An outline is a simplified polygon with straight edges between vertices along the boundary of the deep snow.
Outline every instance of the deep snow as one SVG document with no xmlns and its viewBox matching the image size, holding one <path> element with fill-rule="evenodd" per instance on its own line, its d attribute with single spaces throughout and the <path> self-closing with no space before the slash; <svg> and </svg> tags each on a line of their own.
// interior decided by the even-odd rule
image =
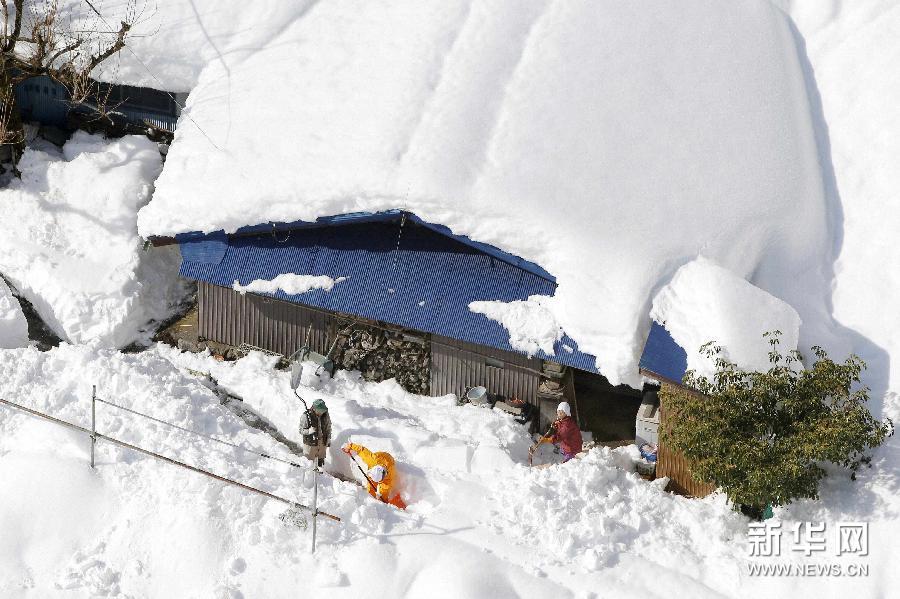
<svg viewBox="0 0 900 599">
<path fill-rule="evenodd" d="M 143 235 L 172 214 L 192 217 L 168 229 L 240 226 L 259 217 L 257 205 L 237 201 L 265 193 L 265 221 L 398 205 L 541 263 L 562 281 L 554 317 L 573 336 L 593 342 L 606 372 L 628 378 L 653 298 L 683 265 L 703 256 L 787 303 L 802 317 L 801 350 L 816 340 L 837 355 L 853 349 L 866 359 L 875 415 L 900 421 L 900 321 L 893 307 L 900 300 L 897 144 L 900 10 L 890 0 L 777 2 L 795 21 L 763 3 L 530 3 L 520 10 L 484 1 L 455 5 L 262 2 L 249 11 L 241 2 L 166 0 L 143 26 L 157 35 L 135 36 L 132 45 L 167 87 L 191 91 L 189 110 L 214 145 L 184 117 L 154 200 L 140 218 Z M 281 506 L 101 443 L 97 471 L 87 469 L 87 439 L 0 407 L 0 593 L 5 597 L 90 596 L 286 597 L 312 593 L 338 596 L 801 597 L 892 596 L 900 586 L 895 560 L 900 534 L 900 438 L 890 439 L 855 483 L 836 473 L 823 484 L 822 498 L 775 510 L 786 531 L 798 521 L 870 522 L 870 575 L 863 578 L 755 578 L 747 576 L 746 525 L 717 495 L 700 501 L 675 497 L 625 471 L 634 452 L 594 450 L 583 460 L 538 471 L 523 467 L 528 438 L 507 417 L 438 398 L 412 397 L 390 382 L 374 385 L 342 372 L 321 382 L 308 373 L 300 393 L 330 402 L 338 435 L 397 453 L 403 464 L 409 513 L 376 504 L 352 484 L 329 480 L 320 490 L 324 508 L 343 516 L 347 525 L 320 524 L 320 549 L 315 561 L 308 554 L 308 533 L 281 526 Z M 287 449 L 231 413 L 192 370 L 210 373 L 290 439 L 296 440 L 297 402 L 268 358 L 255 354 L 231 364 L 159 347 L 133 356 L 95 347 L 133 338 L 145 319 L 126 316 L 143 295 L 130 293 L 156 277 L 172 285 L 176 255 L 139 253 L 135 212 L 146 200 L 160 164 L 141 140 L 129 138 L 108 144 L 82 137 L 61 156 L 33 150 L 26 155 L 23 184 L 0 193 L 0 266 L 62 336 L 88 345 L 0 350 L 0 395 L 85 425 L 92 382 L 103 396 L 192 429 L 285 457 Z M 100 429 L 284 495 L 309 499 L 308 481 L 284 467 L 103 409 L 99 412 Z M 130 83 L 159 86 L 127 53 L 106 75 Z M 330 456 L 329 468 L 349 473 L 339 454 Z M 109 298 L 109 311 L 87 309 L 96 298 Z M 163 292 L 158 307 L 179 295 Z M 790 554 L 782 562 L 810 563 Z"/>
<path fill-rule="evenodd" d="M 789 8 L 809 58 L 805 75 L 814 81 L 818 92 L 813 108 L 832 216 L 837 226 L 832 242 L 835 246 L 833 315 L 844 328 L 843 334 L 854 339 L 854 348 L 880 373 L 870 382 L 879 389 L 900 387 L 900 312 L 889 308 L 900 299 L 900 248 L 896 233 L 900 226 L 900 170 L 895 166 L 900 155 L 900 137 L 897 133 L 900 105 L 894 100 L 900 93 L 900 71 L 894 67 L 900 59 L 900 44 L 895 33 L 900 29 L 900 6 L 891 0 L 852 2 L 837 0 L 797 0 L 779 3 Z"/>
<path fill-rule="evenodd" d="M 342 516 L 344 523 L 320 522 L 318 554 L 309 556 L 309 531 L 284 527 L 277 517 L 284 506 L 100 441 L 96 471 L 88 469 L 88 438 L 15 412 L 4 411 L 0 426 L 0 531 L 0 590 L 4 596 L 283 597 L 326 592 L 335 597 L 533 597 L 670 596 L 674 589 L 686 596 L 844 596 L 848 592 L 874 595 L 899 583 L 890 562 L 898 518 L 896 468 L 880 456 L 852 487 L 845 476 L 828 482 L 822 503 L 801 503 L 778 513 L 788 531 L 795 520 L 871 521 L 873 575 L 865 580 L 773 580 L 750 578 L 746 569 L 746 520 L 728 507 L 720 495 L 694 501 L 663 492 L 663 480 L 648 484 L 631 471 L 635 449 L 592 449 L 584 459 L 544 469 L 529 469 L 524 463 L 530 439 L 506 414 L 472 406 L 456 406 L 454 399 L 411 396 L 392 381 L 366 384 L 354 373 L 339 372 L 335 379 L 315 377 L 311 365 L 298 392 L 308 400 L 324 397 L 334 420 L 335 440 L 326 468 L 350 477 L 354 471 L 337 445 L 349 439 L 392 453 L 400 461 L 401 489 L 411 508 L 404 513 L 372 500 L 361 488 L 323 475 L 319 492 L 321 509 Z M 243 396 L 247 407 L 294 440 L 301 406 L 288 387 L 289 373 L 273 371 L 274 360 L 256 352 L 232 364 L 160 346 L 136 355 L 65 344 L 44 354 L 33 348 L 0 351 L 0 395 L 84 426 L 89 422 L 91 383 L 97 383 L 99 396 L 181 426 L 277 456 L 288 457 L 287 451 L 263 431 L 247 427 L 209 388 L 203 373 L 211 373 L 226 392 Z M 289 467 L 151 423 L 101 404 L 98 409 L 98 430 L 292 499 L 311 501 L 311 478 Z M 800 556 L 787 555 L 790 563 L 804 563 Z M 890 403 L 897 416 L 900 397 Z"/>
<path fill-rule="evenodd" d="M 559 279 L 554 316 L 582 350 L 596 355 L 600 369 L 611 381 L 639 385 L 636 363 L 650 323 L 646 315 L 654 292 L 684 263 L 704 254 L 796 307 L 805 322 L 804 341 L 828 342 L 827 267 L 831 262 L 830 231 L 808 95 L 795 42 L 786 15 L 764 0 L 659 2 L 532 2 L 525 5 L 475 0 L 468 2 L 334 2 L 296 5 L 294 14 L 279 14 L 280 31 L 260 43 L 257 25 L 272 15 L 247 11 L 222 34 L 221 52 L 211 61 L 198 51 L 203 67 L 187 102 L 191 121 L 183 117 L 152 202 L 138 215 L 141 235 L 234 228 L 259 222 L 307 219 L 350 211 L 402 208 L 540 264 Z M 209 42 L 199 16 L 195 46 L 205 48 Z M 168 45 L 146 50 L 150 55 L 185 52 Z M 180 26 L 160 12 L 157 27 Z"/>
<path fill-rule="evenodd" d="M 145 253 L 135 225 L 135 212 L 150 200 L 154 179 L 159 175 L 162 165 L 157 145 L 143 137 L 127 137 L 110 142 L 78 131 L 61 150 L 49 144 L 27 149 L 17 165 L 23 175 L 0 191 L 0 271 L 32 305 L 58 337 L 76 343 L 95 343 L 108 347 L 121 347 L 135 341 L 146 340 L 149 323 L 168 317 L 186 285 L 175 278 L 180 257 L 174 248 Z"/>
<path fill-rule="evenodd" d="M 28 344 L 29 340 L 26 320 L 18 301 L 12 294 L 4 280 L 0 279 L 0 348 L 11 348 L 22 347 Z"/>
<path fill-rule="evenodd" d="M 742 369 L 766 371 L 770 366 L 768 339 L 764 339 L 764 333 L 780 332 L 778 350 L 785 354 L 798 348 L 798 339 L 801 322 L 798 314 L 791 306 L 756 287 L 708 259 L 700 258 L 679 268 L 669 283 L 658 292 L 654 298 L 650 314 L 654 320 L 665 325 L 675 342 L 687 350 L 687 367 L 711 379 L 716 370 L 716 356 L 710 357 L 699 352 L 700 347 L 711 341 L 723 348 L 720 356 L 736 364 Z"/>
<path fill-rule="evenodd" d="M 469 303 L 469 310 L 484 316 L 499 323 L 507 330 L 511 347 L 532 356 L 540 349 L 552 356 L 554 352 L 554 344 L 563 337 L 563 330 L 557 321 L 552 308 L 553 298 L 547 296 L 533 295 L 526 300 L 509 302 L 493 301 L 477 301 Z"/>
</svg>

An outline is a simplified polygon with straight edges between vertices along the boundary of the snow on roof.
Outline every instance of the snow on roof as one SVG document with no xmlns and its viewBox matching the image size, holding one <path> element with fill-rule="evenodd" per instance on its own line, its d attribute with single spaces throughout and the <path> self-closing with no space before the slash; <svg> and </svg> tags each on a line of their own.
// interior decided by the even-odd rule
<svg viewBox="0 0 900 599">
<path fill-rule="evenodd" d="M 787 17 L 764 0 L 744 0 L 726 5 L 709 0 L 658 3 L 578 2 L 328 2 L 294 8 L 264 4 L 254 16 L 242 9 L 236 22 L 218 3 L 169 1 L 157 10 L 158 35 L 135 40 L 135 52 L 146 52 L 149 68 L 174 74 L 183 61 L 186 83 L 198 72 L 183 116 L 151 203 L 138 216 L 142 236 L 225 229 L 272 221 L 314 220 L 318 216 L 399 208 L 542 265 L 559 280 L 555 303 L 556 319 L 613 381 L 637 383 L 637 360 L 648 326 L 651 295 L 684 263 L 703 253 L 793 305 L 802 313 L 829 314 L 815 295 L 830 259 L 829 225 L 803 73 Z M 121 76 L 140 78 L 141 70 L 121 58 Z M 793 284 L 803 272 L 805 294 Z"/>
<path fill-rule="evenodd" d="M 763 338 L 764 332 L 781 331 L 778 349 L 782 354 L 797 349 L 801 320 L 796 311 L 790 306 L 710 260 L 701 257 L 681 267 L 669 283 L 654 296 L 651 315 L 656 322 L 663 324 L 674 340 L 687 354 L 687 368 L 711 379 L 716 370 L 715 360 L 699 353 L 699 346 L 711 341 L 723 346 L 722 356 L 746 370 L 766 371 L 771 366 L 768 353 L 771 348 Z"/>
</svg>

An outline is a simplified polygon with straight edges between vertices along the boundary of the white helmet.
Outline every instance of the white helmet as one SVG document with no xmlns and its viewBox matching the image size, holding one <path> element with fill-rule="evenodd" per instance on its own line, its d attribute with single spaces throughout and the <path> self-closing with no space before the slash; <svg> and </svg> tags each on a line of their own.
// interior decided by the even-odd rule
<svg viewBox="0 0 900 599">
<path fill-rule="evenodd" d="M 368 470 L 368 475 L 370 479 L 374 482 L 378 483 L 382 481 L 386 475 L 387 471 L 385 467 L 381 465 L 376 465 Z"/>
<path fill-rule="evenodd" d="M 571 410 L 570 406 L 567 401 L 566 403 L 565 401 L 559 404 L 557 410 L 558 412 L 562 412 L 568 416 L 571 416 Z"/>
</svg>

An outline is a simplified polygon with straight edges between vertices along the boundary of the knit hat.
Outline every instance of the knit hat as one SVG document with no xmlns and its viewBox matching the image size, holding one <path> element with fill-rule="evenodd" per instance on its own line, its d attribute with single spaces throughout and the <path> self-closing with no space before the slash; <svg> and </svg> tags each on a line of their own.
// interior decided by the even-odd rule
<svg viewBox="0 0 900 599">
<path fill-rule="evenodd" d="M 562 412 L 567 415 L 571 417 L 571 410 L 570 405 L 566 402 L 561 402 L 558 406 L 557 410 L 558 412 Z"/>
<path fill-rule="evenodd" d="M 327 407 L 325 403 L 322 399 L 316 399 L 312 404 L 312 410 L 318 413 L 323 413 L 328 411 Z"/>
<path fill-rule="evenodd" d="M 376 465 L 369 469 L 368 474 L 369 478 L 374 482 L 378 483 L 382 481 L 386 474 L 386 470 L 384 466 Z"/>
</svg>

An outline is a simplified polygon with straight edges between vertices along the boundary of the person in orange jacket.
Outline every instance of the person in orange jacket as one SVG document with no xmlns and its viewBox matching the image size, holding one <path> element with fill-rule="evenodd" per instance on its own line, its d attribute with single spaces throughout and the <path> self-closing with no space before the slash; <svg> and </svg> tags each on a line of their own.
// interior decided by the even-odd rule
<svg viewBox="0 0 900 599">
<path fill-rule="evenodd" d="M 392 489 L 395 482 L 395 460 L 389 453 L 383 452 L 373 453 L 365 447 L 357 444 L 348 442 L 342 446 L 341 450 L 353 459 L 358 455 L 366 465 L 367 469 L 366 475 L 369 493 L 375 498 L 405 510 L 406 506 L 399 493 L 392 496 Z"/>
</svg>

